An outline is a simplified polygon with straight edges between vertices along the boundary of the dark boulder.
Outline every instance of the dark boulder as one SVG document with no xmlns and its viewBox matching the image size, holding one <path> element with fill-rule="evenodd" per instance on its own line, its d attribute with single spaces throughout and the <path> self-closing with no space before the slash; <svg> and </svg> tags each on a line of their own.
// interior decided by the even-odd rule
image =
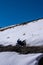
<svg viewBox="0 0 43 65">
<path fill-rule="evenodd" d="M 17 41 L 17 45 L 24 46 L 26 46 L 26 41 L 25 40 L 21 41 L 19 38 Z"/>
</svg>

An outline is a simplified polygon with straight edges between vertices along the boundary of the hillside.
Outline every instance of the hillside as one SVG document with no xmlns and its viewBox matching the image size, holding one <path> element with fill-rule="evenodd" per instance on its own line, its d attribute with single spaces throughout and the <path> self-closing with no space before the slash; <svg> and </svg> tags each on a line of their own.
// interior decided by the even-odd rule
<svg viewBox="0 0 43 65">
<path fill-rule="evenodd" d="M 15 25 L 8 27 L 0 29 L 0 44 L 7 45 L 11 44 L 12 45 L 16 45 L 18 39 L 22 40 L 20 41 L 26 40 L 27 45 L 32 46 L 33 45 L 34 46 L 38 45 L 43 45 L 43 19 L 39 19 L 39 20 L 31 22 L 32 23 L 20 24 L 22 25 L 18 24 L 20 25 Z M 40 43 L 41 43 L 42 44 L 40 44 Z"/>
<path fill-rule="evenodd" d="M 43 19 L 38 19 L 40 20 L 36 20 L 29 23 L 29 22 L 21 24 L 9 26 L 10 27 L 1 28 L 0 31 L 0 45 L 8 46 L 9 45 L 15 46 L 17 42 L 18 38 L 19 39 L 22 41 L 26 40 L 24 41 L 26 41 L 26 46 L 43 46 Z M 42 56 L 43 58 L 43 53 L 35 53 L 25 54 L 21 54 L 14 52 L 0 52 L 0 65 L 38 65 L 39 60 Z"/>
</svg>

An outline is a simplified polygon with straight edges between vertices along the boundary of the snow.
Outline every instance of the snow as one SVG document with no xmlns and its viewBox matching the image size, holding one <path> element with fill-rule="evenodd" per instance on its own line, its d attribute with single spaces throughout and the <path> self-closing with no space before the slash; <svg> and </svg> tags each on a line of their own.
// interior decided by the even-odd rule
<svg viewBox="0 0 43 65">
<path fill-rule="evenodd" d="M 22 40 L 26 40 L 27 45 L 31 45 L 29 46 L 35 45 L 43 45 L 43 19 L 39 19 L 41 20 L 33 21 L 35 22 L 28 23 L 24 25 L 20 25 L 15 27 L 14 25 L 14 27 L 9 29 L 10 28 L 6 29 L 8 30 L 0 31 L 0 44 L 9 45 L 9 44 L 16 45 L 18 39 Z M 24 36 L 24 34 L 25 34 L 25 35 Z M 40 44 L 40 43 L 41 43 L 42 44 Z"/>
<path fill-rule="evenodd" d="M 23 24 L 25 25 L 21 24 L 23 25 L 19 25 L 15 26 L 16 25 L 11 26 L 11 28 L 6 29 L 5 27 L 5 31 L 4 29 L 2 32 L 0 28 L 0 44 L 2 44 L 6 46 L 7 45 L 16 45 L 18 39 L 23 40 L 21 41 L 26 40 L 26 44 L 30 46 L 38 46 L 43 45 L 43 19 L 39 19 L 39 20 L 31 22 L 32 23 Z M 43 55 L 42 53 L 32 54 L 25 54 L 27 55 L 23 54 L 25 55 L 14 52 L 0 52 L 0 65 L 37 65 L 38 60 L 37 62 L 36 58 L 40 57 L 40 55 Z"/>
<path fill-rule="evenodd" d="M 20 55 L 14 52 L 4 52 L 0 53 L 0 65 L 33 65 L 37 63 L 37 60 L 36 60 L 38 56 L 43 55 L 41 53 L 39 54 L 33 54 L 21 55 L 23 54 Z"/>
</svg>

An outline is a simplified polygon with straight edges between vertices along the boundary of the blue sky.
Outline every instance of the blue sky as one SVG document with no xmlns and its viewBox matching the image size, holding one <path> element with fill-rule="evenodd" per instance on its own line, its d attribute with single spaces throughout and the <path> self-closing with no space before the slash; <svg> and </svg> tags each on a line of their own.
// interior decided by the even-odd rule
<svg viewBox="0 0 43 65">
<path fill-rule="evenodd" d="M 3 27 L 16 24 L 28 21 L 38 19 L 36 18 L 40 18 L 43 17 L 43 0 L 0 0 L 0 27 Z"/>
</svg>

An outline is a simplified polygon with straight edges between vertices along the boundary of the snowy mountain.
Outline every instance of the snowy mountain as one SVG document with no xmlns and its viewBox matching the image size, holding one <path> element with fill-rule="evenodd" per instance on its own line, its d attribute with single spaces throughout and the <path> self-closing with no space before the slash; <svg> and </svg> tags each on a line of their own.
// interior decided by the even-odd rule
<svg viewBox="0 0 43 65">
<path fill-rule="evenodd" d="M 22 40 L 26 40 L 27 45 L 31 45 L 29 46 L 35 45 L 43 45 L 43 19 L 39 19 L 39 20 L 34 21 L 30 23 L 21 24 L 20 26 L 20 24 L 11 26 L 9 27 L 4 28 L 0 29 L 0 44 L 9 45 L 9 44 L 16 45 L 18 39 Z M 40 44 L 40 43 L 41 43 L 42 44 Z"/>
<path fill-rule="evenodd" d="M 0 46 L 1 44 L 5 46 L 8 45 L 16 45 L 18 39 L 22 40 L 21 41 L 25 40 L 28 47 L 29 46 L 42 46 L 43 44 L 43 19 L 38 19 L 40 20 L 36 20 L 29 23 L 29 22 L 21 24 L 9 26 L 10 27 L 1 28 L 0 31 Z M 42 53 L 33 54 L 29 54 L 25 55 L 26 54 L 22 55 L 24 54 L 19 54 L 15 52 L 0 52 L 0 65 L 38 65 L 38 61 L 39 59 L 37 58 L 41 58 L 43 55 Z M 38 59 L 38 60 L 37 61 L 37 59 Z M 2 62 L 2 60 L 3 60 L 3 61 Z"/>
</svg>

